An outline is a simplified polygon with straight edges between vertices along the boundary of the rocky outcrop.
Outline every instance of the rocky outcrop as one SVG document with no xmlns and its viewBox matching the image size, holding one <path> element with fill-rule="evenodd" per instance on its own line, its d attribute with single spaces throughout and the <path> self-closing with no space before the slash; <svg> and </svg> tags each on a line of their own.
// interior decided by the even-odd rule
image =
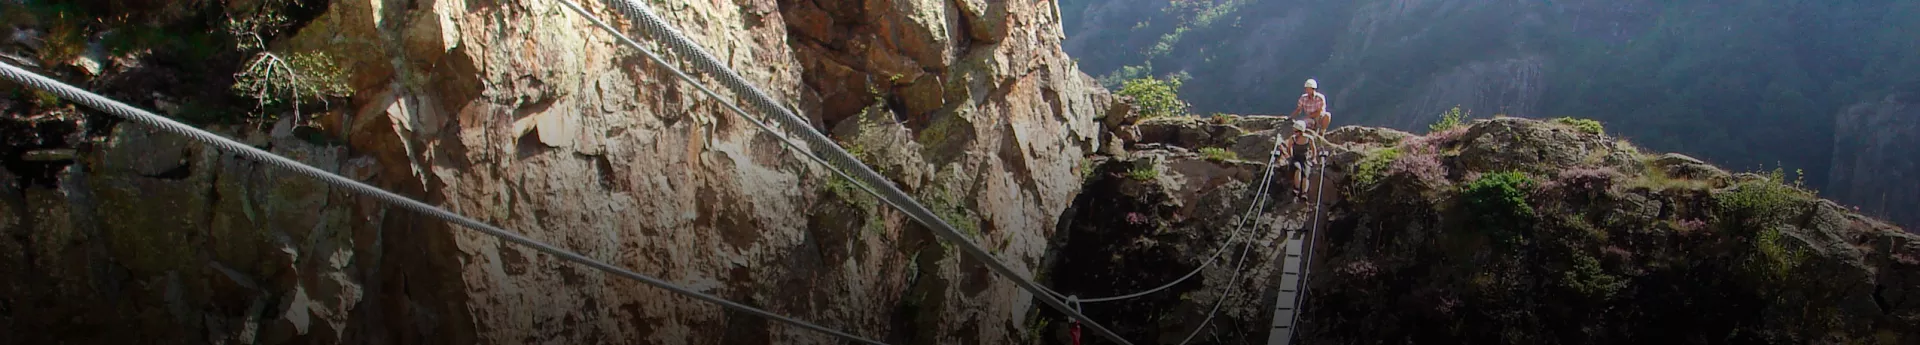
<svg viewBox="0 0 1920 345">
<path fill-rule="evenodd" d="M 1286 117 L 1270 116 L 1250 116 L 1222 114 L 1203 118 L 1199 117 L 1177 116 L 1146 119 L 1134 124 L 1120 126 L 1117 130 L 1126 131 L 1131 135 L 1118 136 L 1124 146 L 1131 145 L 1135 149 L 1149 148 L 1159 145 L 1169 145 L 1176 150 L 1195 151 L 1210 149 L 1221 149 L 1243 158 L 1264 157 L 1273 149 L 1274 138 L 1278 135 L 1287 135 L 1289 126 Z"/>
<path fill-rule="evenodd" d="M 823 169 L 732 114 L 713 100 L 554 2 L 434 0 L 401 5 L 369 0 L 340 0 L 299 13 L 301 25 L 271 38 L 275 52 L 324 52 L 346 71 L 353 96 L 329 104 L 308 136 L 335 139 L 320 145 L 267 141 L 258 143 L 564 248 L 736 301 L 894 343 L 1007 343 L 1026 336 L 1030 296 Z M 12 280 L 9 329 L 50 328 L 40 333 L 7 332 L 15 341 L 179 339 L 183 342 L 338 343 L 834 343 L 832 338 L 683 298 L 407 212 L 365 216 L 380 205 L 127 125 L 100 124 L 99 147 L 81 149 L 72 170 L 44 179 L 15 178 L 54 185 L 7 191 L 9 214 L 52 214 L 47 219 L 100 220 L 69 245 L 8 241 L 28 252 L 60 253 L 14 258 L 20 271 L 66 269 L 85 274 L 39 273 L 105 287 L 67 290 L 51 280 Z M 1079 190 L 1080 157 L 1099 146 L 1097 117 L 1109 113 L 1110 99 L 1059 50 L 1058 20 L 1050 3 L 975 1 L 763 1 L 657 4 L 656 12 L 771 95 L 789 102 L 903 188 L 919 196 L 1014 268 L 1032 271 L 1041 259 L 1059 217 Z M 5 231 L 15 239 L 56 225 L 9 216 Z M 102 319 L 26 316 L 110 311 L 135 311 Z M 70 298 L 102 302 L 68 307 L 32 303 Z M 142 325 L 123 332 L 87 332 L 124 321 Z M 603 18 L 618 18 L 601 3 L 587 2 Z"/>
<path fill-rule="evenodd" d="M 1451 132 L 1431 136 L 1440 141 L 1455 139 L 1453 148 L 1440 143 L 1428 142 L 1442 149 L 1458 149 L 1457 163 L 1467 171 L 1487 172 L 1515 170 L 1544 175 L 1580 166 L 1594 166 L 1635 169 L 1635 150 L 1609 138 L 1582 132 L 1569 127 L 1522 118 L 1501 118 L 1489 120 L 1478 120 L 1454 138 L 1446 138 Z"/>
<path fill-rule="evenodd" d="M 1683 155 L 1644 153 L 1613 139 L 1546 121 L 1507 118 L 1475 121 L 1469 127 L 1410 137 L 1356 127 L 1337 130 L 1325 178 L 1324 221 L 1311 222 L 1314 204 L 1291 200 L 1286 179 L 1276 181 L 1275 203 L 1258 213 L 1246 259 L 1236 259 L 1241 244 L 1225 242 L 1246 220 L 1238 215 L 1252 204 L 1260 162 L 1213 162 L 1162 143 L 1138 143 L 1134 146 L 1169 148 L 1131 152 L 1131 159 L 1105 160 L 1063 223 L 1057 258 L 1047 270 L 1050 284 L 1062 292 L 1087 297 L 1131 293 L 1171 281 L 1213 260 L 1200 274 L 1165 291 L 1123 301 L 1086 304 L 1087 313 L 1139 341 L 1177 342 L 1198 329 L 1197 339 L 1226 343 L 1265 341 L 1279 280 L 1278 236 L 1285 230 L 1316 229 L 1316 249 L 1297 341 L 1308 343 L 1728 343 L 1911 343 L 1920 332 L 1920 312 L 1908 296 L 1920 266 L 1920 237 L 1818 198 L 1777 176 L 1730 177 L 1722 170 Z M 1066 344 L 1064 334 L 1056 333 L 1044 343 Z M 1231 266 L 1245 263 L 1237 284 Z M 1226 301 L 1217 313 L 1208 313 L 1223 296 Z M 1212 256 L 1221 247 L 1231 249 L 1221 259 Z"/>
<path fill-rule="evenodd" d="M 1913 182 L 1920 173 L 1920 168 L 1914 160 L 1916 150 L 1920 150 L 1920 97 L 1913 94 L 1894 94 L 1879 101 L 1854 105 L 1840 114 L 1835 123 L 1835 147 L 1833 153 L 1832 178 L 1827 189 L 1835 200 L 1860 207 L 1861 212 L 1882 217 L 1912 229 L 1920 225 L 1920 183 Z"/>
</svg>

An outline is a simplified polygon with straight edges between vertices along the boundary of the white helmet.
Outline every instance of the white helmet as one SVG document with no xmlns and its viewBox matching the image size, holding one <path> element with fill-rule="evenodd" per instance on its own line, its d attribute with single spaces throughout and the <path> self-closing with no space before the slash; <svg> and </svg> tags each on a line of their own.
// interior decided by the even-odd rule
<svg viewBox="0 0 1920 345">
<path fill-rule="evenodd" d="M 1307 121 L 1303 120 L 1294 120 L 1292 124 L 1293 129 L 1297 133 L 1307 131 L 1308 129 Z"/>
<path fill-rule="evenodd" d="M 1317 85 L 1317 81 L 1313 79 L 1308 79 L 1305 83 L 1304 87 L 1309 88 L 1318 89 Z"/>
</svg>

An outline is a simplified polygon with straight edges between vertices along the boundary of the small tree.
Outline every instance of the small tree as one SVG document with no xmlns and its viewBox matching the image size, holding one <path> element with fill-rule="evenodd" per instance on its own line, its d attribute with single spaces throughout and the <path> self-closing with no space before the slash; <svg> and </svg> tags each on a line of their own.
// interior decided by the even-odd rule
<svg viewBox="0 0 1920 345">
<path fill-rule="evenodd" d="M 269 39 L 292 31 L 293 23 L 285 13 L 296 4 L 289 0 L 262 0 L 228 10 L 225 30 L 236 39 L 237 48 L 242 51 L 255 51 L 254 55 L 235 76 L 233 91 L 256 100 L 260 111 L 267 113 L 273 109 L 284 107 L 293 111 L 297 121 L 303 121 L 300 112 L 301 103 L 325 103 L 329 98 L 350 96 L 352 90 L 348 85 L 348 74 L 333 57 L 322 52 L 276 52 L 269 49 Z M 273 116 L 264 114 L 261 119 L 272 122 Z"/>
<path fill-rule="evenodd" d="M 325 102 L 329 97 L 342 97 L 350 95 L 351 91 L 346 82 L 346 74 L 329 55 L 318 52 L 295 53 L 285 57 L 272 52 L 260 52 L 237 74 L 233 88 L 237 92 L 255 99 L 262 110 L 284 106 L 293 110 L 297 121 L 301 120 L 299 111 L 301 103 Z"/>
</svg>

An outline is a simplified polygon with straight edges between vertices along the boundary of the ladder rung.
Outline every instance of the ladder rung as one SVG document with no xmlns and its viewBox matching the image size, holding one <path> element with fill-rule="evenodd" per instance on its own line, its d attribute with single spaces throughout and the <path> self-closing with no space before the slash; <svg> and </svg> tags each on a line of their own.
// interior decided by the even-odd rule
<svg viewBox="0 0 1920 345">
<path fill-rule="evenodd" d="M 1297 292 L 1299 290 L 1280 290 L 1280 292 L 1289 293 Z"/>
<path fill-rule="evenodd" d="M 1294 308 L 1290 306 L 1286 306 L 1288 307 L 1283 307 L 1277 308 L 1274 310 L 1293 310 Z"/>
<path fill-rule="evenodd" d="M 1277 329 L 1283 329 L 1290 328 L 1290 326 L 1286 325 L 1276 325 L 1272 328 Z"/>
<path fill-rule="evenodd" d="M 1297 275 L 1301 274 L 1299 272 L 1287 271 L 1282 273 L 1285 275 Z"/>
</svg>

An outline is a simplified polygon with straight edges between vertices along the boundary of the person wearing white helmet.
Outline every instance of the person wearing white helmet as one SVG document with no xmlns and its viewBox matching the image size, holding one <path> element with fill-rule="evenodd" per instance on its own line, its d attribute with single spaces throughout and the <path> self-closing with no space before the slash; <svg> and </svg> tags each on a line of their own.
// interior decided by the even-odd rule
<svg viewBox="0 0 1920 345">
<path fill-rule="evenodd" d="M 1286 159 L 1285 164 L 1293 168 L 1292 181 L 1296 199 L 1303 200 L 1307 198 L 1309 187 L 1308 183 L 1313 164 L 1314 153 L 1319 152 L 1316 137 L 1309 133 L 1309 126 L 1306 120 L 1292 120 L 1291 134 L 1285 138 L 1285 144 L 1279 145 L 1281 149 L 1277 154 Z"/>
<path fill-rule="evenodd" d="M 1298 114 L 1305 114 L 1307 120 L 1311 120 L 1310 125 L 1317 132 L 1324 132 L 1330 124 L 1331 113 L 1326 110 L 1327 103 L 1324 95 L 1318 92 L 1317 80 L 1309 79 L 1304 84 L 1305 93 L 1300 96 L 1295 110 L 1288 115 L 1289 119 Z"/>
</svg>

